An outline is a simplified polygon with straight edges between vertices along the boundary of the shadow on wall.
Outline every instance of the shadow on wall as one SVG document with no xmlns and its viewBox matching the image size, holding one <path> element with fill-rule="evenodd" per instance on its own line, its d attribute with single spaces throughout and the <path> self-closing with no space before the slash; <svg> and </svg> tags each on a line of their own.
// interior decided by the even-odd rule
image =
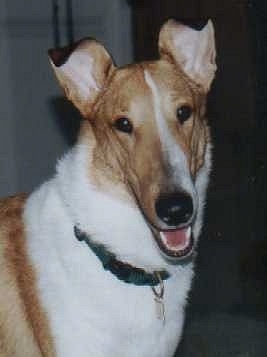
<svg viewBox="0 0 267 357">
<path fill-rule="evenodd" d="M 79 112 L 72 104 L 72 103 L 62 96 L 55 96 L 57 97 L 52 97 L 48 100 L 48 104 L 50 108 L 53 113 L 53 117 L 58 127 L 68 146 L 72 146 L 75 144 L 80 127 L 81 123 L 83 119 Z"/>
</svg>

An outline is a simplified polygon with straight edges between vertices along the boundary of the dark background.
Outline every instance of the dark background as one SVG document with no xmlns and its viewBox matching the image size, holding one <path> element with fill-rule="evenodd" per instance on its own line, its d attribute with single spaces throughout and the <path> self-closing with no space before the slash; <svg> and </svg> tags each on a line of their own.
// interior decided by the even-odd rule
<svg viewBox="0 0 267 357">
<path fill-rule="evenodd" d="M 267 243 L 265 219 L 266 203 L 266 162 L 267 58 L 267 2 L 263 0 L 245 1 L 230 0 L 224 1 L 217 0 L 141 1 L 130 1 L 133 9 L 135 59 L 150 59 L 156 57 L 157 47 L 157 34 L 161 24 L 170 17 L 193 24 L 211 17 L 215 27 L 217 46 L 217 56 L 218 72 L 210 95 L 208 107 L 209 118 L 214 140 L 214 168 L 209 192 L 206 221 L 200 243 L 196 269 L 196 275 L 187 311 L 187 316 L 184 339 L 176 355 L 185 357 L 218 356 L 267 356 Z"/>
</svg>

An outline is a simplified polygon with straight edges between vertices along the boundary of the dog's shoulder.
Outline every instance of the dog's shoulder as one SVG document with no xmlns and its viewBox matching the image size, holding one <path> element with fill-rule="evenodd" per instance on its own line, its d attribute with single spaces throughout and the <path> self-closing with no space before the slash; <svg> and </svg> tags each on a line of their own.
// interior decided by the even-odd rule
<svg viewBox="0 0 267 357">
<path fill-rule="evenodd" d="M 27 196 L 26 194 L 21 194 L 5 198 L 0 200 L 0 253 L 1 259 L 7 259 L 7 252 L 8 246 L 13 245 L 15 240 L 21 239 L 23 232 L 23 220 L 22 218 L 24 205 L 26 200 Z"/>
<path fill-rule="evenodd" d="M 22 215 L 23 209 L 27 196 L 27 194 L 19 194 L 17 195 L 0 199 L 0 231 L 14 229 L 14 223 L 22 220 Z"/>
<path fill-rule="evenodd" d="M 6 217 L 14 217 L 15 212 L 16 214 L 20 213 L 23 208 L 23 207 L 28 195 L 26 193 L 23 193 L 0 199 L 0 220 L 1 220 Z"/>
<path fill-rule="evenodd" d="M 44 313 L 40 304 L 36 288 L 36 278 L 35 270 L 30 261 L 27 250 L 25 227 L 23 216 L 25 204 L 28 196 L 25 194 L 18 195 L 6 198 L 0 200 L 0 356 L 5 356 L 38 357 L 42 355 L 40 348 L 47 353 L 46 356 L 54 356 L 54 353 L 47 321 Z"/>
</svg>

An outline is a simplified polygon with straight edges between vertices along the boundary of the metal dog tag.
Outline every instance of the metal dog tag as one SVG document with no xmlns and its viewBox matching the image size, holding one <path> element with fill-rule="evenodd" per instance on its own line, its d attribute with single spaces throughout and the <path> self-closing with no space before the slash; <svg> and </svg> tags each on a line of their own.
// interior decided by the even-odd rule
<svg viewBox="0 0 267 357">
<path fill-rule="evenodd" d="M 158 292 L 154 286 L 151 287 L 153 292 L 154 296 L 156 311 L 156 317 L 161 320 L 165 323 L 165 308 L 163 299 L 164 295 L 164 284 L 162 279 L 161 278 L 160 274 L 156 273 L 156 275 L 160 285 L 160 289 Z"/>
<path fill-rule="evenodd" d="M 156 308 L 156 317 L 164 322 L 165 322 L 165 308 L 163 299 L 156 296 L 154 297 Z"/>
</svg>

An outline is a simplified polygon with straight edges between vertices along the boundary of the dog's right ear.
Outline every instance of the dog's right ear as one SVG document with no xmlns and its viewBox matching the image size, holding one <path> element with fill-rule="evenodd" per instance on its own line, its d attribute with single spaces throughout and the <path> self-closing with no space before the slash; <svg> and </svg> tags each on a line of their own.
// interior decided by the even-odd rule
<svg viewBox="0 0 267 357">
<path fill-rule="evenodd" d="M 52 66 L 60 84 L 63 88 L 67 97 L 78 109 L 86 118 L 90 117 L 92 107 L 95 102 L 97 97 L 103 88 L 105 82 L 114 69 L 113 61 L 103 46 L 95 40 L 86 38 L 73 45 L 56 49 L 52 49 L 48 51 Z"/>
</svg>

